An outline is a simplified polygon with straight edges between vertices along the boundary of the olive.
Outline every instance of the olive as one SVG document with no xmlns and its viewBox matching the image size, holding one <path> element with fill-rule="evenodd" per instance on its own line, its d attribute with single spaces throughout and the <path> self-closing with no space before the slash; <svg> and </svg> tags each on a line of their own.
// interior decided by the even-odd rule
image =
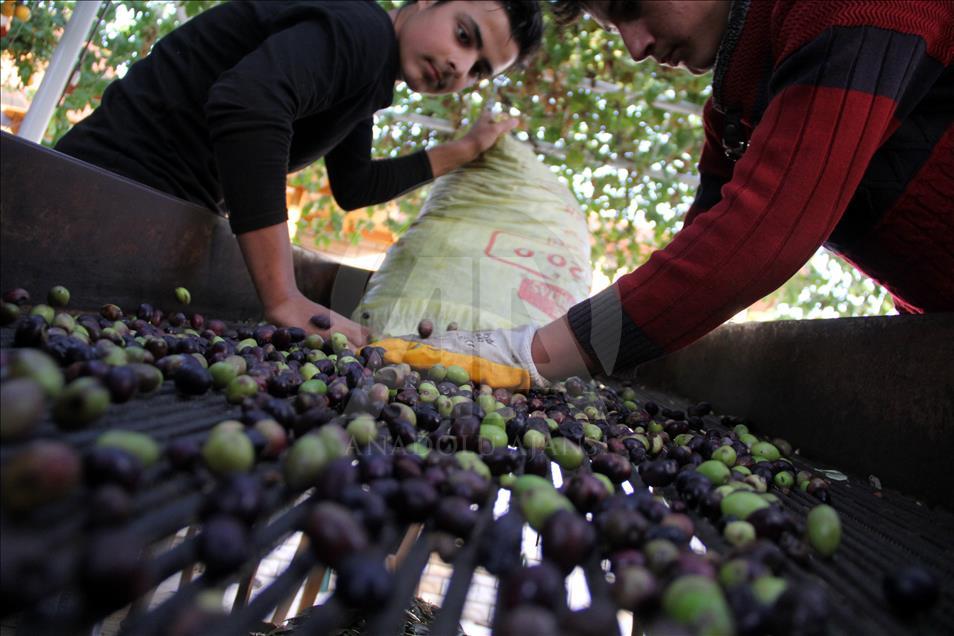
<svg viewBox="0 0 954 636">
<path fill-rule="evenodd" d="M 383 560 L 369 553 L 356 553 L 342 559 L 337 570 L 336 594 L 348 606 L 368 610 L 374 608 L 379 608 L 386 604 L 393 592 L 394 584 L 393 576 L 383 564 Z"/>
<path fill-rule="evenodd" d="M 321 314 L 316 314 L 310 318 L 310 323 L 319 329 L 325 330 L 330 329 L 331 325 L 330 313 L 323 313 Z"/>
<path fill-rule="evenodd" d="M 321 502 L 314 507 L 309 514 L 305 524 L 305 531 L 311 540 L 311 547 L 320 561 L 334 567 L 344 559 L 353 554 L 366 550 L 368 543 L 367 534 L 350 510 L 338 504 L 330 502 Z"/>
<path fill-rule="evenodd" d="M 573 470 L 577 468 L 583 463 L 584 455 L 582 449 L 571 441 L 565 438 L 552 438 L 547 446 L 546 450 L 549 457 L 563 468 L 569 470 Z"/>
<path fill-rule="evenodd" d="M 563 493 L 581 513 L 592 512 L 600 502 L 612 493 L 612 489 L 608 489 L 596 476 L 586 473 L 577 473 L 564 483 Z"/>
<path fill-rule="evenodd" d="M 70 293 L 66 287 L 60 285 L 56 285 L 49 290 L 47 296 L 47 300 L 50 305 L 54 307 L 65 307 L 68 305 L 70 298 Z"/>
<path fill-rule="evenodd" d="M 559 566 L 564 574 L 568 574 L 577 566 L 581 565 L 593 550 L 596 542 L 596 536 L 593 527 L 582 517 L 570 510 L 556 510 L 544 523 L 541 534 L 543 556 Z"/>
<path fill-rule="evenodd" d="M 277 458 L 287 446 L 288 438 L 286 431 L 280 424 L 273 419 L 260 419 L 253 424 L 253 430 L 262 435 L 265 440 L 265 445 L 259 454 L 265 458 Z"/>
<path fill-rule="evenodd" d="M 55 317 L 55 312 L 53 308 L 48 305 L 42 304 L 38 304 L 31 308 L 29 315 L 42 317 L 47 326 L 51 326 Z"/>
<path fill-rule="evenodd" d="M 679 465 L 674 459 L 659 459 L 640 464 L 638 468 L 641 479 L 646 485 L 654 487 L 663 487 L 672 483 L 676 478 L 679 469 Z"/>
<path fill-rule="evenodd" d="M 748 514 L 746 519 L 753 527 L 758 536 L 774 540 L 778 540 L 784 532 L 793 530 L 791 521 L 788 516 L 783 510 L 776 506 L 769 506 L 755 510 Z"/>
<path fill-rule="evenodd" d="M 549 457 L 542 451 L 531 449 L 527 454 L 524 461 L 524 472 L 530 475 L 543 476 L 549 477 L 551 473 L 551 462 Z"/>
<path fill-rule="evenodd" d="M 156 441 L 146 434 L 138 432 L 119 429 L 112 429 L 101 434 L 96 441 L 96 445 L 105 448 L 117 448 L 125 451 L 135 456 L 145 469 L 151 466 L 160 458 L 161 450 Z"/>
<path fill-rule="evenodd" d="M 194 466 L 201 455 L 201 445 L 197 439 L 186 439 L 180 438 L 169 442 L 165 449 L 165 455 L 168 459 L 170 463 L 175 469 L 186 470 Z"/>
<path fill-rule="evenodd" d="M 470 381 L 470 376 L 467 370 L 458 365 L 449 365 L 446 370 L 446 379 L 454 384 L 459 386 L 466 384 Z"/>
<path fill-rule="evenodd" d="M 617 484 L 627 480 L 631 476 L 633 468 L 627 457 L 620 456 L 614 453 L 603 453 L 594 457 L 591 464 L 593 471 L 604 475 L 608 477 L 610 481 Z"/>
<path fill-rule="evenodd" d="M 730 476 L 730 471 L 727 465 L 721 461 L 715 459 L 711 459 L 702 463 L 696 467 L 696 471 L 702 474 L 710 480 L 716 486 L 724 484 L 727 482 Z"/>
<path fill-rule="evenodd" d="M 122 310 L 117 306 L 113 304 L 105 304 L 100 309 L 100 315 L 108 321 L 112 322 L 120 320 L 123 316 Z"/>
<path fill-rule="evenodd" d="M 417 330 L 420 337 L 425 339 L 429 338 L 432 334 L 434 329 L 434 325 L 432 321 L 428 319 L 423 319 L 418 323 Z"/>
<path fill-rule="evenodd" d="M 134 490 L 139 484 L 142 475 L 143 465 L 139 458 L 131 453 L 121 448 L 104 446 L 94 446 L 84 455 L 84 477 L 87 484 L 94 487 L 106 484 L 113 484 L 121 486 L 129 490 Z"/>
<path fill-rule="evenodd" d="M 69 446 L 60 442 L 45 440 L 38 440 L 25 447 L 4 463 L 0 471 L 0 498 L 7 509 L 13 512 L 23 512 L 64 497 L 74 490 L 79 480 L 81 472 L 81 462 L 76 452 Z"/>
<path fill-rule="evenodd" d="M 234 364 L 225 361 L 221 361 L 213 364 L 209 367 L 208 371 L 211 376 L 214 388 L 222 389 L 228 386 L 231 381 L 239 374 Z"/>
<path fill-rule="evenodd" d="M 4 442 L 29 436 L 43 418 L 45 411 L 45 394 L 40 384 L 29 378 L 15 378 L 4 382 L 0 387 L 0 439 Z"/>
<path fill-rule="evenodd" d="M 174 292 L 177 302 L 183 305 L 187 305 L 191 303 L 191 294 L 187 288 L 183 287 L 176 287 Z"/>
<path fill-rule="evenodd" d="M 106 484 L 97 488 L 90 494 L 88 504 L 88 518 L 90 526 L 108 526 L 121 524 L 129 519 L 132 514 L 134 507 L 131 496 L 121 487 L 115 484 Z"/>
<path fill-rule="evenodd" d="M 752 542 L 756 539 L 756 531 L 752 524 L 747 521 L 738 520 L 727 523 L 723 531 L 723 536 L 727 542 L 735 546 L 742 546 Z"/>
<path fill-rule="evenodd" d="M 401 482 L 397 498 L 398 502 L 397 511 L 402 518 L 410 522 L 418 522 L 423 521 L 433 513 L 439 501 L 439 494 L 432 484 L 422 478 L 409 478 Z"/>
<path fill-rule="evenodd" d="M 228 402 L 235 404 L 241 403 L 243 399 L 253 396 L 258 392 L 259 388 L 258 383 L 251 377 L 247 375 L 240 375 L 229 382 L 225 391 Z"/>
<path fill-rule="evenodd" d="M 54 359 L 45 353 L 34 349 L 23 349 L 15 352 L 9 364 L 9 374 L 11 378 L 27 377 L 33 380 L 41 386 L 48 397 L 56 398 L 62 391 L 64 384 L 63 375 Z"/>
<path fill-rule="evenodd" d="M 885 597 L 894 611 L 903 615 L 909 615 L 928 610 L 939 600 L 939 584 L 937 579 L 932 573 L 921 566 L 916 564 L 905 566 L 887 575 L 883 581 L 883 590 Z"/>
<path fill-rule="evenodd" d="M 90 539 L 80 565 L 81 588 L 86 596 L 87 602 L 94 606 L 113 609 L 118 608 L 139 597 L 148 590 L 149 578 L 148 561 L 142 558 L 144 546 L 132 535 L 116 531 L 101 532 Z"/>
<path fill-rule="evenodd" d="M 780 455 L 779 449 L 769 442 L 763 442 L 765 441 L 752 444 L 750 449 L 753 456 L 762 457 L 769 461 L 774 461 L 779 459 Z"/>
<path fill-rule="evenodd" d="M 729 494 L 722 498 L 720 506 L 723 515 L 735 517 L 739 519 L 747 519 L 751 513 L 759 509 L 768 507 L 770 504 L 764 499 L 756 493 L 742 491 L 738 491 Z"/>
<path fill-rule="evenodd" d="M 828 557 L 832 556 L 840 544 L 842 532 L 840 519 L 835 509 L 828 505 L 823 504 L 815 507 L 809 512 L 806 519 L 808 540 L 816 551 L 823 556 Z"/>
<path fill-rule="evenodd" d="M 283 471 L 285 480 L 289 488 L 296 491 L 303 490 L 315 484 L 321 471 L 331 458 L 326 445 L 321 438 L 312 434 L 301 437 L 294 443 L 283 461 Z"/>
<path fill-rule="evenodd" d="M 773 480 L 774 484 L 780 488 L 785 489 L 791 488 L 795 483 L 793 472 L 787 471 L 781 471 L 775 474 Z"/>
<path fill-rule="evenodd" d="M 30 302 L 31 297 L 28 291 L 22 288 L 15 288 L 4 292 L 2 299 L 3 302 L 15 304 L 19 306 L 28 305 Z"/>
<path fill-rule="evenodd" d="M 251 469 L 255 461 L 255 453 L 253 445 L 249 438 L 243 431 L 226 428 L 212 429 L 202 448 L 202 455 L 207 466 L 214 472 L 218 474 L 226 474 L 234 472 L 244 472 Z"/>
<path fill-rule="evenodd" d="M 264 508 L 265 502 L 263 488 L 259 479 L 250 475 L 241 473 L 232 473 L 222 480 L 206 499 L 204 511 L 206 516 L 227 515 L 250 525 L 255 522 Z"/>
<path fill-rule="evenodd" d="M 731 612 L 718 585 L 710 579 L 702 576 L 691 575 L 678 578 L 669 585 L 663 594 L 662 605 L 667 615 L 678 622 L 701 630 L 708 634 L 724 634 L 733 633 Z"/>
<path fill-rule="evenodd" d="M 649 523 L 640 512 L 626 507 L 616 506 L 598 515 L 596 521 L 601 531 L 601 535 L 611 549 L 617 549 L 637 547 L 642 544 L 644 535 L 649 527 Z"/>
<path fill-rule="evenodd" d="M 104 414 L 109 407 L 110 399 L 109 393 L 96 378 L 84 377 L 75 380 L 65 387 L 56 400 L 53 406 L 53 417 L 61 428 L 68 430 L 78 429 L 94 421 Z"/>
<path fill-rule="evenodd" d="M 818 635 L 829 633 L 829 596 L 825 591 L 813 585 L 788 585 L 785 590 L 776 600 L 766 618 L 766 633 Z"/>
<path fill-rule="evenodd" d="M 651 607 L 658 600 L 659 592 L 659 585 L 655 576 L 646 568 L 639 565 L 628 565 L 618 569 L 614 567 L 615 580 L 611 589 L 611 594 L 620 608 L 632 611 Z"/>
<path fill-rule="evenodd" d="M 40 347 L 47 341 L 47 324 L 43 317 L 39 316 L 23 316 L 17 321 L 14 336 L 14 345 L 18 347 Z"/>
<path fill-rule="evenodd" d="M 128 401 L 135 393 L 139 387 L 139 378 L 134 370 L 126 366 L 115 366 L 110 368 L 103 381 L 109 392 L 111 398 L 114 403 L 122 403 Z"/>
<path fill-rule="evenodd" d="M 19 306 L 13 303 L 3 302 L 0 306 L 0 325 L 5 326 L 15 322 L 21 315 L 21 310 Z"/>
<path fill-rule="evenodd" d="M 500 592 L 500 599 L 504 609 L 511 609 L 524 605 L 534 605 L 556 611 L 565 606 L 566 600 L 566 594 L 563 575 L 555 566 L 547 561 L 543 561 L 536 565 L 520 568 L 510 573 L 502 583 L 502 588 Z"/>
<path fill-rule="evenodd" d="M 199 557 L 205 565 L 207 574 L 214 578 L 223 576 L 239 568 L 251 555 L 251 548 L 247 529 L 240 521 L 229 516 L 221 515 L 210 518 L 204 524 L 202 530 L 197 539 L 197 549 Z"/>
<path fill-rule="evenodd" d="M 465 538 L 469 537 L 476 523 L 478 516 L 478 511 L 472 508 L 471 501 L 462 497 L 452 496 L 442 498 L 438 503 L 434 515 L 436 527 L 458 537 Z"/>
</svg>

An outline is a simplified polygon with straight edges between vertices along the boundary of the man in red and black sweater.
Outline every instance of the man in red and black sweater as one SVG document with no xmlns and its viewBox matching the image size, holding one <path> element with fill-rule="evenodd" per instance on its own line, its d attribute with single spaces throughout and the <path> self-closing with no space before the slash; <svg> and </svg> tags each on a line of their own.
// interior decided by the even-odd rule
<svg viewBox="0 0 954 636">
<path fill-rule="evenodd" d="M 590 370 L 611 373 L 688 345 L 785 282 L 824 244 L 891 291 L 899 312 L 954 311 L 954 2 L 851 0 L 557 0 L 553 6 L 558 19 L 566 24 L 586 12 L 605 29 L 619 33 L 634 60 L 649 58 L 698 73 L 714 69 L 712 96 L 704 108 L 705 142 L 700 163 L 701 183 L 683 228 L 671 243 L 606 290 L 572 308 L 566 316 L 538 330 L 503 333 L 469 349 L 482 358 L 527 369 L 531 384 Z M 455 351 L 468 348 L 448 341 L 436 346 Z"/>
</svg>

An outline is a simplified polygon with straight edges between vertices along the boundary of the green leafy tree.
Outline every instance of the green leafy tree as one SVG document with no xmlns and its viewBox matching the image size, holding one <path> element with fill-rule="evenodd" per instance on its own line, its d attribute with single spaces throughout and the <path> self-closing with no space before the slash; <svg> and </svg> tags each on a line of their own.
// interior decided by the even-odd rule
<svg viewBox="0 0 954 636">
<path fill-rule="evenodd" d="M 404 154 L 454 138 L 486 108 L 520 117 L 519 137 L 533 144 L 542 159 L 570 187 L 591 221 L 594 265 L 611 277 L 641 265 L 655 249 L 663 248 L 679 230 L 693 196 L 697 174 L 695 168 L 702 143 L 701 108 L 708 96 L 711 76 L 695 76 L 649 63 L 635 64 L 617 38 L 602 31 L 589 19 L 565 29 L 547 28 L 543 47 L 528 69 L 518 70 L 459 95 L 424 96 L 398 85 L 394 105 L 377 117 L 375 153 L 383 157 Z M 71 126 L 68 116 L 96 106 L 107 84 L 144 56 L 158 39 L 186 20 L 217 2 L 128 1 L 103 3 L 97 23 L 70 87 L 57 109 L 44 142 L 50 145 Z M 771 317 L 792 318 L 886 313 L 893 308 L 888 294 L 850 266 L 822 250 L 803 269 L 759 305 L 775 307 Z M 1 42 L 3 53 L 14 61 L 23 85 L 48 62 L 76 2 L 31 1 L 32 19 L 27 22 L 16 22 Z M 330 211 L 330 216 L 312 220 L 319 247 L 337 239 L 357 241 L 362 230 L 370 227 L 374 208 L 347 233 L 343 214 L 326 195 L 306 203 L 303 217 L 316 207 Z M 397 206 L 379 206 L 388 212 L 388 228 L 400 235 L 415 217 L 429 189 L 421 188 L 400 199 Z M 290 182 L 317 193 L 327 179 L 322 161 L 290 177 Z M 378 0 L 386 10 L 400 4 L 391 0 Z"/>
</svg>

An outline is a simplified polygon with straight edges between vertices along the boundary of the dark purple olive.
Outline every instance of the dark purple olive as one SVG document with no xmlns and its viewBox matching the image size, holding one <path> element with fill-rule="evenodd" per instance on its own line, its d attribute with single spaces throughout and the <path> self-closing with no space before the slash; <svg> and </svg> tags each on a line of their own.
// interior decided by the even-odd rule
<svg viewBox="0 0 954 636">
<path fill-rule="evenodd" d="M 22 288 L 15 288 L 4 292 L 2 299 L 4 303 L 10 303 L 21 306 L 30 304 L 30 295 L 28 291 Z"/>
<path fill-rule="evenodd" d="M 47 339 L 47 324 L 43 316 L 33 315 L 31 316 L 23 316 L 17 321 L 14 336 L 14 345 L 17 347 L 26 347 L 41 348 Z"/>
<path fill-rule="evenodd" d="M 541 533 L 543 556 L 561 568 L 564 574 L 568 574 L 576 567 L 582 564 L 592 551 L 596 541 L 596 535 L 592 526 L 581 516 L 568 510 L 559 510 L 550 515 L 545 523 Z"/>
<path fill-rule="evenodd" d="M 767 630 L 762 633 L 785 634 L 796 634 L 808 636 L 827 634 L 830 610 L 828 593 L 816 586 L 809 584 L 795 584 L 791 581 L 783 593 L 777 598 L 767 618 Z"/>
<path fill-rule="evenodd" d="M 528 452 L 524 461 L 524 472 L 528 474 L 532 474 L 548 478 L 551 474 L 551 465 L 550 460 L 544 451 L 530 449 Z"/>
<path fill-rule="evenodd" d="M 109 526 L 121 524 L 130 518 L 134 507 L 132 499 L 126 490 L 118 485 L 108 483 L 97 488 L 90 494 L 87 507 L 88 513 L 88 519 L 91 526 Z"/>
<path fill-rule="evenodd" d="M 207 498 L 205 506 L 206 516 L 227 515 L 242 521 L 250 525 L 256 521 L 264 507 L 264 494 L 262 485 L 258 478 L 251 475 L 240 473 L 232 473 L 224 478 Z"/>
<path fill-rule="evenodd" d="M 305 531 L 311 540 L 312 549 L 320 561 L 335 568 L 342 559 L 367 549 L 368 543 L 366 532 L 352 513 L 341 505 L 330 502 L 321 502 L 314 507 L 308 516 L 305 527 Z"/>
<path fill-rule="evenodd" d="M 331 328 L 331 319 L 329 313 L 323 313 L 314 315 L 310 319 L 310 323 L 319 329 L 326 330 Z"/>
<path fill-rule="evenodd" d="M 128 401 L 135 394 L 139 387 L 139 378 L 134 370 L 126 366 L 115 366 L 110 368 L 103 381 L 104 384 L 109 391 L 111 399 L 114 403 L 122 403 Z"/>
<path fill-rule="evenodd" d="M 598 515 L 596 521 L 601 530 L 601 535 L 611 550 L 641 546 L 643 537 L 649 526 L 645 517 L 637 511 L 622 507 L 615 507 Z"/>
<path fill-rule="evenodd" d="M 611 589 L 612 595 L 620 608 L 628 610 L 647 609 L 653 606 L 658 600 L 660 592 L 660 587 L 655 576 L 646 568 L 639 564 L 632 564 L 618 568 L 614 565 L 615 580 Z"/>
<path fill-rule="evenodd" d="M 563 575 L 555 566 L 547 561 L 543 561 L 537 565 L 521 568 L 511 573 L 502 583 L 500 594 L 500 601 L 505 609 L 512 609 L 527 604 L 531 604 L 557 611 L 566 604 L 566 594 Z"/>
<path fill-rule="evenodd" d="M 628 459 L 629 458 L 613 453 L 603 453 L 593 458 L 591 462 L 591 466 L 594 472 L 600 473 L 606 476 L 614 483 L 618 484 L 630 478 L 633 468 Z"/>
<path fill-rule="evenodd" d="M 492 475 L 497 476 L 512 472 L 517 470 L 521 458 L 517 450 L 503 447 L 499 447 L 494 449 L 488 454 L 481 457 L 490 470 Z"/>
<path fill-rule="evenodd" d="M 675 479 L 679 471 L 679 466 L 678 462 L 672 459 L 664 459 L 645 462 L 639 465 L 639 473 L 642 480 L 646 485 L 654 487 L 663 487 L 672 483 Z"/>
<path fill-rule="evenodd" d="M 358 462 L 358 464 L 361 474 L 362 481 L 371 481 L 384 478 L 391 477 L 393 473 L 393 463 L 391 455 L 379 454 L 361 455 Z"/>
<path fill-rule="evenodd" d="M 480 419 L 473 415 L 459 415 L 454 418 L 449 430 L 449 434 L 455 439 L 457 446 L 457 450 L 465 450 L 478 451 L 478 434 L 480 426 Z"/>
<path fill-rule="evenodd" d="M 564 483 L 563 493 L 573 503 L 577 510 L 583 513 L 594 511 L 599 502 L 611 495 L 606 486 L 601 480 L 588 473 L 577 473 Z"/>
<path fill-rule="evenodd" d="M 287 370 L 267 379 L 267 385 L 268 393 L 275 397 L 282 398 L 293 395 L 298 392 L 298 388 L 302 381 L 301 375 L 295 371 Z"/>
<path fill-rule="evenodd" d="M 393 592 L 394 585 L 393 576 L 383 564 L 383 559 L 372 554 L 366 553 L 357 553 L 349 556 L 342 560 L 337 571 L 336 595 L 348 606 L 367 610 L 384 606 Z"/>
<path fill-rule="evenodd" d="M 191 439 L 179 438 L 169 442 L 165 450 L 165 454 L 173 468 L 180 470 L 187 470 L 195 466 L 201 454 L 201 442 L 196 439 Z"/>
<path fill-rule="evenodd" d="M 89 541 L 79 569 L 87 602 L 96 607 L 116 609 L 137 598 L 147 590 L 149 581 L 147 565 L 148 561 L 142 557 L 143 545 L 131 535 L 114 531 L 95 535 Z"/>
<path fill-rule="evenodd" d="M 645 410 L 649 415 L 654 416 L 660 412 L 660 408 L 655 402 L 651 401 L 646 401 L 643 405 L 643 410 Z"/>
<path fill-rule="evenodd" d="M 212 387 L 213 379 L 209 371 L 198 364 L 192 364 L 186 363 L 179 367 L 175 372 L 173 377 L 177 390 L 183 394 L 192 395 L 203 395 Z"/>
<path fill-rule="evenodd" d="M 462 538 L 468 538 L 476 523 L 478 516 L 478 511 L 471 508 L 471 502 L 463 497 L 441 497 L 434 514 L 435 525 L 440 529 Z"/>
<path fill-rule="evenodd" d="M 433 322 L 428 319 L 422 319 L 419 323 L 417 327 L 417 331 L 421 338 L 429 338 L 433 332 L 434 326 Z"/>
<path fill-rule="evenodd" d="M 486 501 L 490 491 L 490 482 L 483 477 L 470 470 L 458 470 L 449 475 L 443 485 L 443 491 L 448 494 L 464 498 L 470 502 L 480 505 Z"/>
<path fill-rule="evenodd" d="M 478 536 L 478 562 L 493 575 L 503 577 L 521 566 L 521 545 L 523 533 L 524 520 L 520 515 L 514 512 L 509 512 L 496 520 Z"/>
<path fill-rule="evenodd" d="M 787 513 L 777 506 L 770 506 L 753 511 L 745 518 L 755 529 L 757 536 L 766 538 L 777 541 L 783 532 L 795 530 Z"/>
<path fill-rule="evenodd" d="M 431 483 L 422 478 L 410 478 L 401 482 L 397 499 L 399 503 L 397 510 L 398 514 L 407 521 L 412 522 L 424 521 L 432 514 L 436 507 L 439 499 L 438 492 Z"/>
<path fill-rule="evenodd" d="M 939 596 L 939 584 L 937 578 L 929 571 L 919 565 L 908 565 L 891 573 L 884 578 L 883 583 L 884 594 L 892 609 L 899 614 L 909 615 L 928 610 L 937 603 Z"/>
<path fill-rule="evenodd" d="M 113 304 L 105 304 L 100 309 L 100 315 L 107 320 L 112 322 L 120 320 L 123 316 L 122 310 L 117 306 Z"/>
<path fill-rule="evenodd" d="M 516 608 L 506 614 L 503 620 L 499 630 L 501 636 L 525 636 L 531 634 L 535 636 L 561 636 L 562 632 L 553 613 L 546 608 L 528 605 Z"/>
<path fill-rule="evenodd" d="M 198 555 L 205 565 L 207 574 L 215 578 L 225 575 L 239 568 L 251 554 L 251 549 L 247 530 L 241 522 L 229 516 L 217 516 L 207 520 L 197 540 Z"/>
<path fill-rule="evenodd" d="M 750 585 L 740 584 L 725 589 L 725 597 L 735 620 L 735 627 L 739 636 L 755 636 L 765 633 L 765 622 L 768 616 L 767 608 L 759 602 L 754 594 Z"/>
<path fill-rule="evenodd" d="M 384 525 L 389 515 L 388 507 L 384 497 L 379 493 L 380 486 L 388 481 L 392 482 L 396 493 L 399 486 L 393 480 L 380 480 L 373 485 L 371 491 L 366 491 L 359 485 L 355 484 L 344 487 L 336 494 L 336 499 L 349 510 L 362 525 L 371 537 L 377 537 Z"/>
<path fill-rule="evenodd" d="M 143 470 L 143 464 L 137 457 L 126 451 L 119 448 L 102 446 L 93 446 L 85 453 L 83 470 L 85 482 L 90 486 L 94 487 L 106 484 L 115 484 L 130 490 L 136 489 L 140 482 Z"/>
</svg>

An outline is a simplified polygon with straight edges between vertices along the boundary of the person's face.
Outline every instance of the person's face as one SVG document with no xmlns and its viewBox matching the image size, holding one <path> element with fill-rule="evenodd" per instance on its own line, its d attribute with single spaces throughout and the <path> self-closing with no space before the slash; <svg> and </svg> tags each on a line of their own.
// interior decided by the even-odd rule
<svg viewBox="0 0 954 636">
<path fill-rule="evenodd" d="M 586 5 L 587 11 L 600 26 L 609 31 L 619 33 L 634 61 L 641 61 L 649 57 L 664 65 L 675 67 L 682 66 L 695 74 L 701 74 L 712 68 L 722 38 L 727 26 L 729 4 L 728 0 L 630 0 L 632 8 L 627 17 L 614 19 L 610 16 L 606 2 L 594 1 Z"/>
<path fill-rule="evenodd" d="M 511 37 L 509 19 L 501 4 L 493 0 L 436 3 L 429 0 L 421 0 L 405 9 L 406 17 L 398 30 L 399 49 L 402 78 L 413 91 L 433 94 L 458 92 L 483 79 L 491 77 L 505 70 L 516 61 L 519 51 L 518 45 Z"/>
</svg>

